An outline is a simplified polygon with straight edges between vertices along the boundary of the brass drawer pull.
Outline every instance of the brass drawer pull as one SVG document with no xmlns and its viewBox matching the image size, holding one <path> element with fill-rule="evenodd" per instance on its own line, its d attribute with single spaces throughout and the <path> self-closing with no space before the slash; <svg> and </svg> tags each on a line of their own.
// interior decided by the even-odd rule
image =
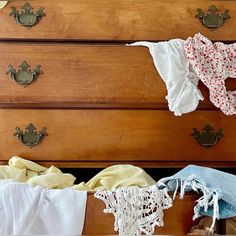
<svg viewBox="0 0 236 236">
<path fill-rule="evenodd" d="M 208 28 L 218 28 L 222 26 L 225 20 L 230 18 L 229 14 L 229 10 L 227 9 L 222 13 L 220 15 L 218 8 L 217 10 L 216 6 L 212 5 L 208 10 L 208 12 L 206 13 L 203 12 L 202 9 L 197 9 L 197 13 L 196 17 L 199 19 L 202 24 Z"/>
<path fill-rule="evenodd" d="M 41 69 L 41 65 L 36 65 L 35 69 L 32 72 L 30 68 L 30 67 L 26 61 L 23 61 L 19 66 L 19 70 L 17 71 L 14 69 L 12 65 L 9 65 L 6 73 L 9 74 L 10 74 L 11 78 L 19 84 L 25 87 L 27 86 L 34 81 L 36 81 L 40 74 L 44 73 L 43 72 Z"/>
<path fill-rule="evenodd" d="M 214 130 L 209 124 L 205 126 L 202 132 L 199 131 L 195 128 L 193 128 L 193 131 L 191 135 L 192 136 L 195 138 L 200 145 L 209 148 L 207 147 L 211 147 L 217 144 L 221 138 L 222 137 L 224 136 L 223 133 L 222 129 L 221 129 L 216 132 L 214 132 Z"/>
<path fill-rule="evenodd" d="M 16 131 L 14 134 L 14 136 L 17 136 L 18 140 L 23 144 L 31 148 L 39 144 L 43 140 L 45 136 L 48 136 L 48 132 L 47 134 L 45 126 L 41 131 L 37 131 L 33 124 L 29 124 L 25 129 L 27 131 L 23 132 L 19 127 L 16 127 Z"/>
<path fill-rule="evenodd" d="M 16 22 L 22 26 L 27 27 L 25 28 L 30 28 L 39 23 L 42 18 L 47 15 L 42 11 L 45 9 L 41 8 L 38 11 L 34 12 L 32 7 L 29 3 L 25 3 L 23 7 L 21 9 L 23 10 L 19 12 L 15 7 L 10 7 L 12 8 L 12 12 L 10 12 L 10 16 L 12 16 L 14 17 Z"/>
</svg>

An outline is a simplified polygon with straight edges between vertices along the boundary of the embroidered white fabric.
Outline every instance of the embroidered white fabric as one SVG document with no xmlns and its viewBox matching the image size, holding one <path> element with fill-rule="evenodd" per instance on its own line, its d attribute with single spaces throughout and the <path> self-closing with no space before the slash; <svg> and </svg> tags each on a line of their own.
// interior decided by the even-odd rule
<svg viewBox="0 0 236 236">
<path fill-rule="evenodd" d="M 97 191 L 94 196 L 99 199 L 100 199 L 106 204 L 106 208 L 104 210 L 105 213 L 112 213 L 115 218 L 114 226 L 114 230 L 119 232 L 119 235 L 125 236 L 130 235 L 139 235 L 143 233 L 147 235 L 152 235 L 156 226 L 163 226 L 163 210 L 172 207 L 172 200 L 169 196 L 166 189 L 160 190 L 157 189 L 156 185 L 147 188 L 131 187 L 119 188 L 115 190 L 105 191 Z"/>
<path fill-rule="evenodd" d="M 180 116 L 185 113 L 188 113 L 193 111 L 198 107 L 199 101 L 204 99 L 200 91 L 197 86 L 199 79 L 197 75 L 188 61 L 184 49 L 184 40 L 180 39 L 173 39 L 168 41 L 155 43 L 147 42 L 138 42 L 131 44 L 126 45 L 129 46 L 144 46 L 148 47 L 154 62 L 155 66 L 164 82 L 165 82 L 166 86 L 168 92 L 166 98 L 168 101 L 169 106 L 169 110 L 173 112 L 176 116 Z"/>
<path fill-rule="evenodd" d="M 74 190 L 70 188 L 66 188 L 61 190 L 50 190 L 40 187 L 32 187 L 24 183 L 17 183 L 12 181 L 0 180 L 0 217 L 1 221 L 0 228 L 0 235 L 77 235 L 81 235 L 82 233 L 84 222 L 87 197 L 87 192 Z"/>
</svg>

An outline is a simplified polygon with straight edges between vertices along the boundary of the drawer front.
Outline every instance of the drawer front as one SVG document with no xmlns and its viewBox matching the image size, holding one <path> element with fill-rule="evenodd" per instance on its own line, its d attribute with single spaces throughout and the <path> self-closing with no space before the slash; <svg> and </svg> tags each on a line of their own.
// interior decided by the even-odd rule
<svg viewBox="0 0 236 236">
<path fill-rule="evenodd" d="M 43 7 L 46 16 L 43 16 L 39 23 L 29 29 L 16 23 L 13 16 L 9 16 L 12 6 L 19 11 L 26 1 L 19 0 L 15 0 L 9 2 L 4 9 L 0 10 L 0 20 L 1 24 L 0 31 L 0 38 L 5 39 L 38 39 L 81 40 L 145 40 L 164 40 L 174 38 L 185 38 L 194 34 L 200 32 L 213 40 L 234 40 L 236 37 L 236 32 L 232 31 L 236 26 L 236 2 L 228 0 L 229 1 L 181 0 L 135 0 L 113 0 L 111 5 L 109 0 L 85 0 L 81 1 L 73 0 L 40 0 L 28 1 L 36 11 Z M 231 18 L 227 20 L 223 26 L 213 31 L 203 26 L 199 20 L 195 17 L 198 7 L 207 13 L 207 9 L 214 4 L 222 13 L 225 9 L 229 9 L 229 14 Z"/>
<path fill-rule="evenodd" d="M 160 162 L 167 161 L 203 162 L 208 161 L 224 163 L 228 161 L 235 161 L 236 152 L 236 148 L 234 143 L 236 138 L 235 133 L 236 126 L 235 117 L 227 117 L 220 112 L 201 111 L 181 117 L 176 118 L 169 111 L 127 110 L 58 110 L 2 109 L 0 112 L 0 131 L 3 137 L 0 140 L 0 154 L 1 160 L 7 160 L 14 155 L 18 155 L 31 160 L 44 161 L 71 161 L 94 162 L 104 161 L 115 162 L 137 162 L 141 161 Z M 15 128 L 18 127 L 24 132 L 26 127 L 31 123 L 40 131 L 44 126 L 49 136 L 45 136 L 41 143 L 34 147 L 30 148 L 21 143 L 16 136 L 12 135 L 16 132 Z M 191 135 L 194 127 L 200 131 L 204 128 L 206 124 L 210 124 L 217 131 L 222 128 L 224 136 L 217 144 L 210 148 L 206 148 L 200 145 Z"/>
<path fill-rule="evenodd" d="M 155 68 L 151 57 L 147 48 L 139 47 L 134 47 L 99 45 L 95 45 L 43 44 L 30 44 L 0 43 L 1 56 L 0 65 L 0 106 L 39 106 L 62 107 L 66 106 L 79 107 L 89 106 L 90 107 L 127 107 L 168 108 L 165 96 L 167 95 L 166 86 L 158 74 Z M 18 67 L 24 61 L 28 62 L 32 71 L 37 65 L 41 65 L 42 74 L 26 87 L 19 83 L 19 79 L 13 80 L 10 72 L 7 76 L 6 71 L 14 70 L 19 71 Z M 208 91 L 202 84 L 200 88 L 203 93 L 205 100 L 200 104 L 200 108 L 213 108 L 208 99 Z M 234 82 L 232 79 L 229 87 L 233 88 Z M 12 68 L 8 69 L 9 64 Z"/>
</svg>

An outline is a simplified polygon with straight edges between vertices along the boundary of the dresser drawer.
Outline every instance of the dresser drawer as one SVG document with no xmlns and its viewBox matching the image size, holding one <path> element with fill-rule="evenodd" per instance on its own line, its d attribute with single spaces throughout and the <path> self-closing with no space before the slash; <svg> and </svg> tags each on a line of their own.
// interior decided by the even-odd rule
<svg viewBox="0 0 236 236">
<path fill-rule="evenodd" d="M 200 111 L 181 117 L 175 117 L 168 111 L 131 110 L 46 110 L 0 109 L 0 132 L 3 136 L 0 140 L 0 160 L 7 160 L 14 155 L 18 155 L 31 160 L 44 161 L 65 161 L 98 162 L 142 162 L 147 161 L 146 165 L 154 166 L 150 162 L 174 162 L 178 161 L 193 162 L 203 162 L 208 161 L 224 163 L 228 161 L 235 161 L 236 151 L 235 141 L 236 137 L 235 131 L 236 127 L 235 117 L 228 117 L 219 112 Z M 217 144 L 210 148 L 206 148 L 200 145 L 191 135 L 194 127 L 201 132 L 207 123 L 209 124 L 217 131 L 222 128 L 224 136 Z M 31 122 L 40 132 L 43 127 L 47 128 L 48 136 L 45 136 L 41 143 L 32 148 L 24 145 L 13 134 L 20 131 L 14 128 L 19 127 L 24 134 L 26 128 Z"/>
<path fill-rule="evenodd" d="M 1 55 L 0 68 L 0 82 L 1 86 L 0 99 L 0 103 L 10 103 L 10 106 L 19 104 L 21 105 L 38 103 L 42 105 L 63 106 L 71 105 L 74 106 L 79 106 L 96 104 L 100 105 L 108 103 L 110 105 L 118 103 L 122 106 L 128 103 L 134 104 L 139 103 L 144 106 L 153 103 L 165 104 L 165 86 L 159 78 L 153 64 L 152 59 L 148 51 L 143 48 L 134 48 L 122 46 L 95 45 L 43 44 L 10 44 L 2 43 L 0 46 Z M 37 64 L 40 64 L 43 72 L 36 81 L 25 88 L 14 81 L 6 73 L 9 63 L 16 69 L 25 60 L 34 69 Z"/>
<path fill-rule="evenodd" d="M 80 1 L 76 0 L 39 0 L 29 1 L 36 12 L 42 6 L 46 15 L 41 18 L 40 22 L 31 28 L 30 30 L 23 26 L 17 24 L 13 17 L 9 16 L 12 7 L 19 11 L 26 1 L 18 0 L 9 1 L 7 6 L 0 11 L 0 20 L 1 24 L 0 31 L 0 38 L 5 39 L 12 39 L 73 40 L 137 40 L 164 40 L 174 38 L 185 38 L 199 32 L 213 40 L 235 40 L 236 36 L 236 32 L 232 31 L 236 26 L 236 1 L 229 1 L 181 0 L 135 0 L 112 0 L 112 5 L 110 0 L 84 0 Z M 222 13 L 225 9 L 229 9 L 229 14 L 232 18 L 227 20 L 223 26 L 213 31 L 203 26 L 199 20 L 195 16 L 199 7 L 207 14 L 207 9 L 214 4 Z M 19 21 L 25 25 L 27 23 Z M 33 18 L 31 23 L 35 21 Z"/>
<path fill-rule="evenodd" d="M 147 48 L 141 47 L 126 47 L 122 45 L 104 45 L 48 44 L 30 44 L 0 43 L 1 60 L 0 61 L 0 106 L 17 106 L 76 107 L 120 107 L 168 108 L 166 97 L 167 93 L 166 86 L 158 74 L 155 68 L 151 57 Z M 41 65 L 42 74 L 35 80 L 26 87 L 19 83 L 22 78 L 13 80 L 11 74 L 6 74 L 9 65 L 17 71 L 22 69 L 17 67 L 25 60 L 29 65 L 32 72 L 36 65 Z M 202 84 L 200 88 L 205 98 L 200 104 L 199 108 L 215 108 L 209 103 L 207 90 Z M 232 89 L 235 81 L 231 80 L 229 84 Z M 30 73 L 29 81 L 31 81 L 31 75 Z"/>
</svg>

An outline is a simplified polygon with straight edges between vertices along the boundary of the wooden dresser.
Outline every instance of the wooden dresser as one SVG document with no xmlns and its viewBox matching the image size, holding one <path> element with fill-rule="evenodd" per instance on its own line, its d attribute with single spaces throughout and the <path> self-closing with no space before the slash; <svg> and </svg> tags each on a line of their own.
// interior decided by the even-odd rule
<svg viewBox="0 0 236 236">
<path fill-rule="evenodd" d="M 129 163 L 144 167 L 161 168 L 182 167 L 191 163 L 214 167 L 236 167 L 236 125 L 234 116 L 228 117 L 218 110 L 209 102 L 207 89 L 200 83 L 200 87 L 205 99 L 199 106 L 197 111 L 178 117 L 168 110 L 165 85 L 156 71 L 151 57 L 147 48 L 137 47 L 126 47 L 125 43 L 143 40 L 152 41 L 161 41 L 176 38 L 186 38 L 200 32 L 211 40 L 229 41 L 233 42 L 236 38 L 236 1 L 179 0 L 32 0 L 28 2 L 20 0 L 11 0 L 0 12 L 0 130 L 2 137 L 0 141 L 0 163 L 5 163 L 11 156 L 16 155 L 38 162 L 47 166 L 53 164 L 59 167 L 78 168 L 102 168 L 119 163 Z M 191 221 L 192 212 L 195 196 L 187 196 L 187 204 L 177 202 L 177 207 L 173 207 L 167 214 L 167 226 L 156 233 L 169 233 L 186 234 L 194 222 Z M 94 205 L 97 211 L 88 210 L 84 234 L 113 234 L 112 218 L 102 213 L 103 204 L 89 195 L 89 206 Z M 216 29 L 208 29 L 196 17 L 198 7 L 205 13 L 212 4 L 216 6 L 222 14 L 225 9 L 229 9 L 230 19 L 226 19 L 223 25 Z M 224 136 L 217 144 L 209 148 L 201 146 L 192 135 L 193 127 L 201 131 L 208 124 L 217 131 L 222 128 Z M 232 78 L 227 84 L 228 88 L 235 89 L 235 83 Z M 102 223 L 106 222 L 104 227 L 99 227 Z M 175 215 L 179 216 L 175 222 Z"/>
</svg>

